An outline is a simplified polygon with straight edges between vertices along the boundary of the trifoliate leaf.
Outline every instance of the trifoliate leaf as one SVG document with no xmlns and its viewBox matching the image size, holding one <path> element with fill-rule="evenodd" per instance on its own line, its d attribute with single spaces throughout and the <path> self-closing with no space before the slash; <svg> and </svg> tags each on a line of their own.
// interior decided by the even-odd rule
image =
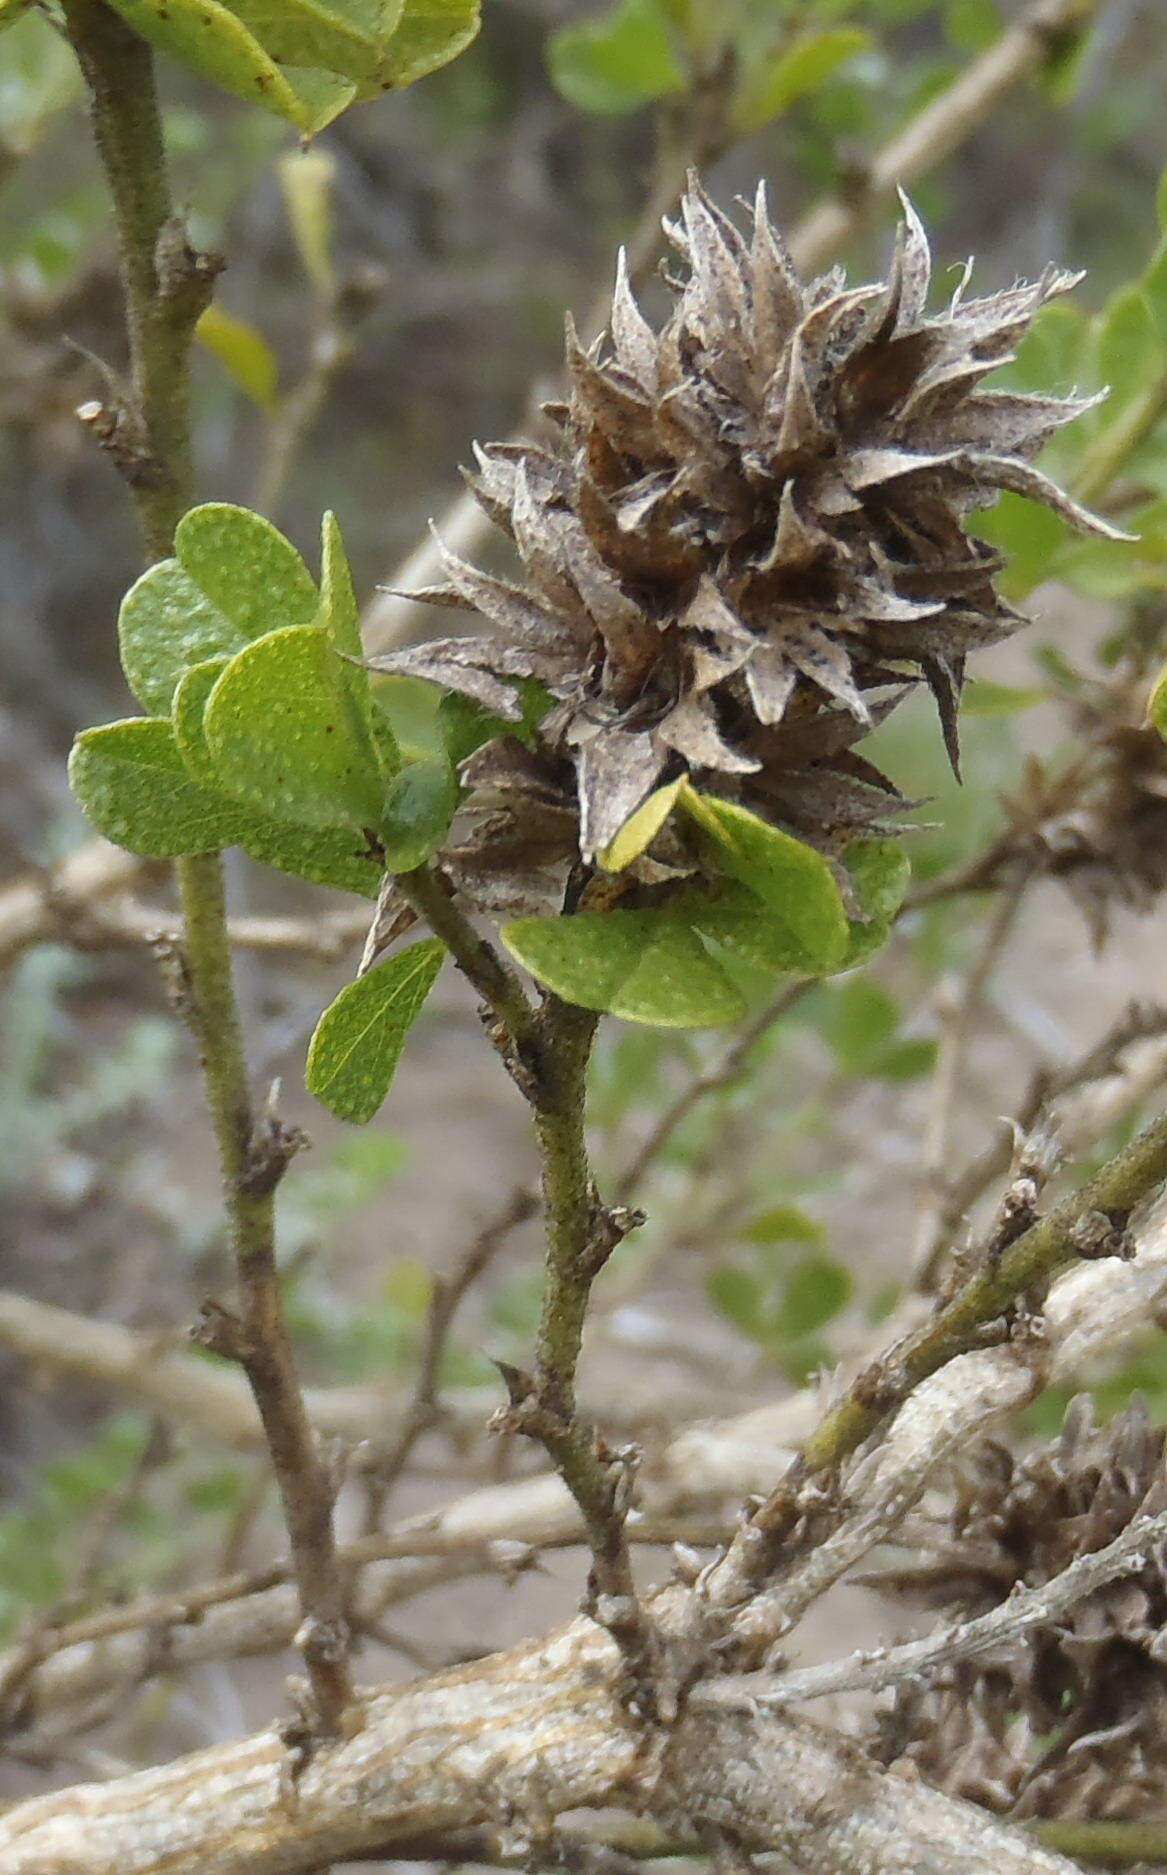
<svg viewBox="0 0 1167 1875">
<path fill-rule="evenodd" d="M 380 862 L 371 854 L 362 836 L 347 828 L 306 828 L 259 812 L 240 809 L 241 820 L 237 843 L 255 860 L 312 882 L 375 899 L 384 873 Z M 172 719 L 179 751 L 192 778 L 217 793 L 220 781 L 206 743 L 204 718 L 207 700 L 229 660 L 220 658 L 195 667 L 185 674 L 175 694 Z"/>
<path fill-rule="evenodd" d="M 147 858 L 169 858 L 216 850 L 236 842 L 249 819 L 233 802 L 200 786 L 186 769 L 170 722 L 152 718 L 134 718 L 86 730 L 75 740 L 68 771 L 73 791 L 95 827 L 114 843 Z"/>
<path fill-rule="evenodd" d="M 518 919 L 502 927 L 501 937 L 513 956 L 539 980 L 569 1002 L 657 1026 L 698 1027 L 734 1021 L 745 1012 L 743 996 L 709 954 L 689 924 L 665 911 L 616 911 L 559 917 Z"/>
<path fill-rule="evenodd" d="M 387 1094 L 407 1032 L 421 1009 L 443 962 L 444 946 L 436 939 L 419 942 L 381 962 L 341 992 L 320 1018 L 309 1048 L 306 1075 L 307 1088 L 338 1117 L 360 1124 L 372 1119 Z"/>
<path fill-rule="evenodd" d="M 826 861 L 813 849 L 736 804 L 698 792 L 689 785 L 680 794 L 680 803 L 700 830 L 719 866 L 760 898 L 787 933 L 798 962 L 791 966 L 815 974 L 827 973 L 840 962 L 848 942 L 848 926 L 839 889 Z"/>
<path fill-rule="evenodd" d="M 204 718 L 207 748 L 224 789 L 247 804 L 284 819 L 314 827 L 376 828 L 383 804 L 383 784 L 367 725 L 350 687 L 352 668 L 336 653 L 323 627 L 299 626 L 269 633 L 233 658 L 212 689 Z"/>
<path fill-rule="evenodd" d="M 264 518 L 231 504 L 213 503 L 191 510 L 180 523 L 176 535 L 176 557 L 159 562 L 137 580 L 122 603 L 118 624 L 121 658 L 127 681 L 142 707 L 158 716 L 169 712 L 177 683 L 188 669 L 214 657 L 230 656 L 265 631 L 314 619 L 320 602 L 314 582 L 293 546 Z"/>
<path fill-rule="evenodd" d="M 362 84 L 357 95 L 367 99 L 385 91 L 403 88 L 449 63 L 473 42 L 480 28 L 480 0 L 407 0 L 399 23 L 381 54 L 374 72 Z"/>
<path fill-rule="evenodd" d="M 217 0 L 110 0 L 118 13 L 142 36 L 193 71 L 236 96 L 277 113 L 306 134 L 315 134 L 332 120 L 356 94 L 353 82 L 325 69 L 280 64 L 244 24 L 235 10 Z"/>
<path fill-rule="evenodd" d="M 314 622 L 321 601 L 314 581 L 299 553 L 268 520 L 246 508 L 214 501 L 191 509 L 179 523 L 175 539 L 176 557 L 207 598 L 232 622 L 244 642 L 284 626 Z"/>
</svg>

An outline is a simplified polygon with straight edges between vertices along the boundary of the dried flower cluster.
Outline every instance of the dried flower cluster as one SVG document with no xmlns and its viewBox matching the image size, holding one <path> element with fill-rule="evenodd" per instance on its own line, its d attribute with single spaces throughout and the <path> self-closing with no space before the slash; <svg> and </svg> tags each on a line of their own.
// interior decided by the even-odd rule
<svg viewBox="0 0 1167 1875">
<path fill-rule="evenodd" d="M 1114 1582 L 994 1660 L 955 1663 L 941 1680 L 900 1690 L 894 1709 L 880 1720 L 884 1759 L 910 1758 L 930 1781 L 999 1811 L 1024 1816 L 1146 1817 L 1164 1814 L 1167 1763 L 1167 1556 L 1154 1554 L 1140 1573 Z M 1089 1398 L 1072 1402 L 1059 1440 L 1028 1458 L 1016 1459 L 1005 1447 L 988 1441 L 961 1482 L 948 1536 L 928 1563 L 898 1577 L 899 1584 L 969 1615 L 1001 1603 L 1015 1585 L 1040 1586 L 1080 1556 L 1112 1542 L 1137 1515 L 1161 1512 L 1167 1503 L 1164 1430 L 1151 1425 L 1139 1399 L 1105 1429 L 1095 1429 Z"/>
<path fill-rule="evenodd" d="M 1068 809 L 1044 818 L 1028 838 L 1043 870 L 1062 880 L 1087 920 L 1095 944 L 1100 947 L 1108 934 L 1111 911 L 1117 905 L 1145 913 L 1167 887 L 1167 744 L 1158 728 L 1146 722 L 1147 679 L 1141 668 L 1108 682 L 1084 680 L 1066 702 L 1077 748 L 1086 750 L 1086 772 Z M 1018 821 L 1023 827 L 1028 817 L 1024 803 L 1018 803 Z"/>
<path fill-rule="evenodd" d="M 906 200 L 888 281 L 849 289 L 839 269 L 805 286 L 796 274 L 759 191 L 747 237 L 691 182 L 668 236 L 686 266 L 670 318 L 656 334 L 638 309 L 621 259 L 607 340 L 585 351 L 568 325 L 568 401 L 549 408 L 554 446 L 502 445 L 479 451 L 473 491 L 515 545 L 525 580 L 513 585 L 445 555 L 446 585 L 419 596 L 479 612 L 489 629 L 402 652 L 376 665 L 431 678 L 516 721 L 515 678 L 537 678 L 555 699 L 531 751 L 501 737 L 467 767 L 481 817 L 469 850 L 497 871 L 601 852 L 653 788 L 683 773 L 829 852 L 856 831 L 883 825 L 901 802 L 895 787 L 853 747 L 921 678 L 935 694 L 951 759 L 957 762 L 957 708 L 967 655 L 1013 631 L 1019 619 L 995 592 L 996 552 L 966 531 L 966 516 L 1007 488 L 1039 499 L 1077 526 L 1110 533 L 1031 465 L 1044 441 L 1089 402 L 982 389 L 1043 304 L 1076 283 L 1060 271 L 984 298 L 965 299 L 966 276 L 940 312 L 927 312 L 931 260 L 924 231 Z"/>
</svg>

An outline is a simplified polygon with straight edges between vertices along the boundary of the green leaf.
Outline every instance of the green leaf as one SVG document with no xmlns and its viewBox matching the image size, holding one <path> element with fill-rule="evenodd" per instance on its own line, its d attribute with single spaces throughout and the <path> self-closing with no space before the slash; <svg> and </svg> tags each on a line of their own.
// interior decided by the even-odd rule
<svg viewBox="0 0 1167 1875">
<path fill-rule="evenodd" d="M 612 873 L 623 870 L 648 847 L 668 818 L 687 777 L 683 774 L 674 781 L 655 790 L 632 814 L 606 848 L 597 854 L 600 866 Z"/>
<path fill-rule="evenodd" d="M 754 1339 L 764 1338 L 765 1328 L 763 1286 L 757 1276 L 735 1264 L 726 1262 L 719 1265 L 709 1273 L 706 1283 L 707 1292 L 712 1303 L 730 1322 Z"/>
<path fill-rule="evenodd" d="M 997 580 L 1006 596 L 1012 599 L 1023 598 L 1047 577 L 1050 561 L 1069 537 L 1068 525 L 1052 512 L 1021 496 L 1006 491 L 992 509 L 975 514 L 971 523 L 974 530 L 1002 550 L 1007 564 Z"/>
<path fill-rule="evenodd" d="M 79 66 L 69 45 L 43 12 L 27 13 L 28 0 L 5 0 L 0 10 L 0 31 L 15 28 L 6 37 L 0 69 L 0 141 L 11 157 L 22 157 L 36 146 L 53 117 L 70 104 L 84 83 Z M 38 213 L 36 229 L 28 231 L 35 247 L 40 245 L 46 226 L 62 213 L 60 199 L 51 209 L 46 203 Z"/>
<path fill-rule="evenodd" d="M 864 962 L 884 946 L 890 934 L 892 921 L 905 896 L 911 875 L 910 862 L 901 841 L 894 839 L 863 838 L 850 842 L 842 855 L 842 861 L 851 878 L 852 892 L 867 918 L 849 920 L 849 940 L 838 970 L 849 970 Z"/>
<path fill-rule="evenodd" d="M 231 621 L 242 644 L 283 626 L 307 624 L 316 619 L 320 601 L 314 580 L 296 549 L 268 520 L 246 508 L 214 501 L 191 509 L 178 524 L 175 541 L 176 557 L 207 599 Z"/>
<path fill-rule="evenodd" d="M 822 1224 L 800 1208 L 791 1204 L 781 1204 L 769 1208 L 756 1216 L 742 1233 L 747 1240 L 758 1245 L 795 1242 L 819 1246 L 824 1242 L 825 1234 Z"/>
<path fill-rule="evenodd" d="M 262 409 L 271 410 L 276 402 L 278 367 L 273 352 L 256 328 L 245 321 L 230 314 L 214 303 L 200 317 L 195 328 L 198 339 L 221 363 L 237 386 Z"/>
<path fill-rule="evenodd" d="M 1098 382 L 1109 387 L 1109 395 L 1101 410 L 1101 424 L 1108 432 L 1135 400 L 1142 397 L 1153 374 L 1162 369 L 1164 358 L 1147 294 L 1140 284 L 1132 283 L 1116 291 L 1104 310 L 1095 340 Z"/>
<path fill-rule="evenodd" d="M 376 67 L 384 47 L 402 16 L 402 0 L 229 0 L 230 9 L 278 65 L 317 68 L 358 81 L 365 80 Z"/>
<path fill-rule="evenodd" d="M 177 685 L 186 671 L 214 657 L 231 654 L 246 642 L 227 618 L 212 605 L 177 560 L 171 559 L 157 563 L 140 576 L 121 603 L 118 626 L 121 660 L 127 681 L 138 702 L 151 714 L 164 715 L 170 710 Z"/>
<path fill-rule="evenodd" d="M 361 837 L 348 829 L 307 829 L 260 813 L 240 810 L 240 830 L 236 841 L 253 859 L 308 881 L 375 899 L 384 873 L 381 864 L 372 855 Z M 218 792 L 219 778 L 205 741 L 205 708 L 213 687 L 230 660 L 220 658 L 192 668 L 183 678 L 174 696 L 173 723 L 179 751 L 192 777 L 213 792 Z"/>
<path fill-rule="evenodd" d="M 745 1012 L 743 998 L 688 924 L 666 911 L 615 911 L 558 917 L 518 919 L 502 927 L 501 938 L 512 954 L 541 982 L 572 1003 L 658 1026 L 692 1028 L 737 1020 Z"/>
<path fill-rule="evenodd" d="M 622 113 L 685 89 L 687 78 L 676 54 L 666 15 L 656 0 L 620 0 L 609 10 L 580 24 L 563 27 L 551 39 L 548 51 L 549 72 L 556 87 L 571 103 L 588 112 Z"/>
<path fill-rule="evenodd" d="M 246 803 L 283 819 L 318 827 L 376 828 L 383 806 L 383 784 L 366 723 L 350 687 L 351 668 L 338 656 L 322 627 L 296 626 L 269 633 L 234 656 L 211 691 L 204 719 L 207 748 L 224 789 Z"/>
<path fill-rule="evenodd" d="M 387 717 L 374 701 L 368 671 L 364 668 L 358 604 L 337 518 L 330 511 L 323 516 L 321 558 L 321 617 L 334 647 L 348 662 L 343 680 L 352 698 L 354 708 L 363 718 L 382 773 L 386 779 L 397 774 L 401 764 L 400 751 Z"/>
<path fill-rule="evenodd" d="M 214 657 L 231 656 L 264 631 L 314 618 L 320 603 L 316 588 L 297 552 L 269 522 L 245 509 L 215 502 L 190 511 L 178 525 L 175 558 L 164 560 L 147 570 L 128 592 L 119 613 L 118 630 L 123 671 L 136 698 L 151 714 L 168 714 L 177 685 L 187 670 Z"/>
<path fill-rule="evenodd" d="M 1167 238 L 1163 239 L 1157 248 L 1142 280 L 1142 287 L 1157 339 L 1161 345 L 1167 346 Z"/>
<path fill-rule="evenodd" d="M 932 1072 L 935 1066 L 938 1046 L 934 1037 L 912 1037 L 890 1043 L 874 1053 L 867 1067 L 867 1073 L 872 1077 L 898 1084 L 912 1081 Z"/>
<path fill-rule="evenodd" d="M 899 1007 L 888 993 L 865 977 L 853 977 L 835 988 L 824 1027 L 827 1038 L 842 1068 L 851 1074 L 863 1074 L 869 1071 L 872 1060 L 897 1031 L 900 1019 Z"/>
<path fill-rule="evenodd" d="M 902 841 L 892 838 L 865 837 L 852 840 L 844 849 L 840 858 L 850 877 L 854 894 L 862 910 L 871 918 L 889 919 L 897 913 L 906 895 L 911 878 L 911 865 Z"/>
<path fill-rule="evenodd" d="M 820 31 L 805 32 L 766 61 L 749 68 L 732 107 L 731 122 L 738 135 L 747 135 L 763 127 L 825 81 L 843 62 L 873 44 L 870 34 L 860 29 L 841 27 Z"/>
<path fill-rule="evenodd" d="M 681 893 L 669 908 L 707 938 L 755 968 L 771 973 L 805 973 L 805 949 L 787 924 L 746 887 L 728 883 L 710 890 Z"/>
<path fill-rule="evenodd" d="M 187 772 L 169 721 L 136 717 L 86 730 L 76 740 L 68 766 L 72 790 L 96 829 L 116 844 L 148 858 L 168 858 L 216 850 L 236 842 L 248 819 L 234 804 L 200 786 Z"/>
<path fill-rule="evenodd" d="M 110 0 L 118 13 L 142 36 L 192 70 L 233 95 L 277 113 L 306 134 L 315 134 L 334 118 L 355 95 L 353 83 L 327 71 L 280 65 L 241 21 L 236 12 L 218 0 Z"/>
<path fill-rule="evenodd" d="M 206 746 L 205 723 L 206 706 L 214 686 L 230 661 L 228 657 L 218 657 L 193 666 L 183 675 L 174 694 L 171 719 L 179 752 L 192 778 L 201 785 L 215 792 L 219 786 L 215 765 Z"/>
<path fill-rule="evenodd" d="M 774 1329 L 782 1338 L 795 1339 L 813 1333 L 835 1317 L 849 1300 L 853 1284 L 850 1272 L 837 1260 L 824 1255 L 808 1255 L 797 1262 L 787 1276 L 782 1297 L 774 1316 Z"/>
<path fill-rule="evenodd" d="M 305 828 L 258 816 L 248 816 L 248 825 L 237 842 L 252 859 L 284 872 L 326 887 L 347 891 L 369 899 L 376 899 L 383 877 L 383 865 L 370 854 L 361 838 L 348 829 Z"/>
<path fill-rule="evenodd" d="M 763 901 L 784 931 L 798 960 L 794 967 L 812 974 L 828 973 L 842 960 L 848 941 L 848 925 L 839 889 L 825 859 L 813 849 L 733 803 L 700 794 L 689 785 L 681 791 L 680 803 L 701 831 L 720 866 Z"/>
<path fill-rule="evenodd" d="M 375 75 L 362 84 L 358 96 L 373 97 L 384 91 L 403 88 L 449 63 L 474 41 L 480 28 L 480 0 L 407 0 L 401 21 L 380 58 Z"/>
<path fill-rule="evenodd" d="M 356 659 L 363 657 L 357 601 L 350 568 L 336 515 L 330 511 L 323 516 L 321 550 L 321 604 L 323 620 L 336 651 Z"/>
<path fill-rule="evenodd" d="M 475 700 L 452 692 L 442 693 L 437 710 L 437 720 L 442 740 L 451 763 L 455 768 L 481 745 L 497 736 L 511 735 L 529 747 L 533 746 L 535 727 L 554 701 L 544 685 L 534 678 L 514 680 L 512 686 L 519 698 L 522 715 L 517 723 L 497 716 Z M 397 679 L 398 684 L 424 682 L 432 690 L 427 680 Z"/>
<path fill-rule="evenodd" d="M 429 758 L 406 765 L 390 784 L 378 828 L 385 850 L 385 865 L 390 872 L 407 872 L 422 864 L 444 839 L 459 800 L 459 789 L 456 777 L 446 762 L 439 758 Z"/>
<path fill-rule="evenodd" d="M 386 1096 L 408 1030 L 420 1012 L 444 959 L 444 946 L 436 939 L 427 939 L 391 956 L 342 991 L 320 1018 L 309 1048 L 306 1073 L 307 1088 L 336 1116 L 359 1124 L 371 1120 Z"/>
<path fill-rule="evenodd" d="M 980 678 L 968 681 L 961 703 L 962 713 L 970 717 L 991 717 L 1011 715 L 1024 711 L 1045 701 L 1045 693 L 1039 689 L 1014 686 Z"/>
</svg>

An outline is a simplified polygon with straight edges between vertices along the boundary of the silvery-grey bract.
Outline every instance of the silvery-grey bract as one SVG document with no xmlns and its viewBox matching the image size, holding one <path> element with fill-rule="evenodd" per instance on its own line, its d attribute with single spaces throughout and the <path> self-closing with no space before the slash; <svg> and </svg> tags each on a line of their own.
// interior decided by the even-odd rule
<svg viewBox="0 0 1167 1875">
<path fill-rule="evenodd" d="M 671 315 L 658 334 L 638 310 L 621 257 L 607 338 L 585 350 L 567 325 L 568 399 L 550 408 L 554 446 L 500 445 L 479 450 L 473 492 L 514 543 L 524 578 L 512 584 L 444 554 L 446 584 L 423 595 L 478 612 L 489 629 L 400 652 L 375 666 L 426 676 L 517 720 L 516 678 L 539 679 L 555 700 L 530 751 L 507 737 L 471 763 L 466 780 L 487 790 L 478 854 L 538 865 L 566 843 L 586 860 L 602 851 L 651 790 L 681 773 L 828 850 L 856 831 L 880 825 L 900 801 L 894 787 L 853 748 L 914 680 L 931 686 L 954 764 L 957 708 L 967 655 L 1013 631 L 1019 619 L 995 591 L 996 551 L 966 531 L 966 516 L 1008 488 L 1039 500 L 1078 527 L 1111 533 L 1031 464 L 1045 440 L 1092 401 L 982 388 L 1043 305 L 1078 278 L 1050 268 L 1037 282 L 966 299 L 967 273 L 940 311 L 927 311 L 931 260 L 924 230 L 906 199 L 887 281 L 849 288 L 839 269 L 803 285 L 769 217 L 761 185 L 747 235 L 722 215 L 692 177 L 669 238 L 686 266 Z"/>
</svg>

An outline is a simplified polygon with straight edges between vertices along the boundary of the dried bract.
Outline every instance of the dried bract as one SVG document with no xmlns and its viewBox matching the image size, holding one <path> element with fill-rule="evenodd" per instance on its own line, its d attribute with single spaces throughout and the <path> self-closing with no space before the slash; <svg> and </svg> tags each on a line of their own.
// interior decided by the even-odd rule
<svg viewBox="0 0 1167 1875">
<path fill-rule="evenodd" d="M 480 614 L 486 633 L 418 646 L 375 665 L 434 679 L 517 721 L 516 678 L 537 678 L 556 701 L 540 725 L 535 761 L 492 758 L 492 831 L 479 836 L 485 854 L 505 809 L 512 838 L 546 850 L 548 801 L 575 797 L 581 855 L 599 855 L 650 791 L 681 773 L 829 851 L 852 833 L 882 825 L 900 804 L 895 788 L 853 748 L 916 680 L 932 688 L 952 762 L 958 762 L 956 714 L 967 654 L 1012 632 L 1019 619 L 995 591 L 996 551 L 966 531 L 966 517 L 1006 488 L 1031 496 L 1086 530 L 1111 533 L 1031 465 L 1045 440 L 1092 401 L 983 389 L 1041 306 L 1076 280 L 1051 268 L 1038 281 L 974 300 L 961 283 L 940 311 L 927 311 L 931 262 L 924 230 L 907 200 L 887 281 L 849 288 L 839 270 L 804 285 L 769 219 L 762 187 L 744 235 L 691 180 L 669 238 L 685 266 L 671 315 L 657 333 L 640 313 L 621 257 L 607 337 L 586 350 L 567 326 L 568 400 L 549 409 L 554 445 L 502 445 L 480 450 L 471 488 L 515 546 L 524 577 L 512 584 L 444 554 L 446 585 L 421 595 Z"/>
<path fill-rule="evenodd" d="M 881 1723 L 883 1756 L 910 1758 L 932 1782 L 996 1809 L 1021 1816 L 1143 1817 L 1162 1814 L 1167 1758 L 1167 1556 L 1149 1546 L 1143 1570 L 1098 1589 L 1053 1623 L 1037 1628 L 994 1660 L 961 1661 L 928 1686 L 905 1687 Z M 1071 1404 L 1059 1440 L 1020 1460 L 998 1443 L 988 1441 L 961 1480 L 950 1531 L 928 1564 L 904 1573 L 899 1582 L 966 1616 L 999 1605 L 1015 1586 L 1040 1587 L 1081 1555 L 1102 1549 L 1140 1515 L 1160 1514 L 1167 1505 L 1164 1429 L 1152 1426 L 1139 1400 L 1102 1430 L 1094 1428 L 1091 1402 L 1084 1396 Z"/>
</svg>

